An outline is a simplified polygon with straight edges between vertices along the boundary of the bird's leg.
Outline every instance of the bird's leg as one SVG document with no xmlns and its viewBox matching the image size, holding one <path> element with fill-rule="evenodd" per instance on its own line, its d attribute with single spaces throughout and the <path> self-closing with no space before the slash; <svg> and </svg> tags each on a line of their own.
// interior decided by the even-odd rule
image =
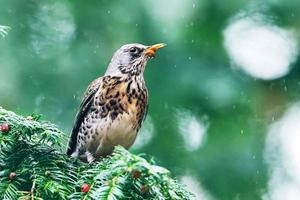
<svg viewBox="0 0 300 200">
<path fill-rule="evenodd" d="M 72 158 L 77 158 L 79 154 L 79 151 L 77 147 L 76 149 L 71 155 Z"/>
<path fill-rule="evenodd" d="M 86 158 L 88 163 L 92 163 L 95 159 L 95 158 L 91 152 L 87 151 L 85 152 Z"/>
</svg>

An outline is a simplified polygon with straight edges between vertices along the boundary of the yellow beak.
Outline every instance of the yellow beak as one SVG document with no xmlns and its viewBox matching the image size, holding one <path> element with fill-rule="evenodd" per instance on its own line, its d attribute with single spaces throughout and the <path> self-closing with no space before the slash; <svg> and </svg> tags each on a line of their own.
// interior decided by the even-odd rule
<svg viewBox="0 0 300 200">
<path fill-rule="evenodd" d="M 166 46 L 166 44 L 164 43 L 158 43 L 160 44 L 156 44 L 149 47 L 144 51 L 144 54 L 150 57 L 154 57 L 157 50 L 161 48 Z"/>
</svg>

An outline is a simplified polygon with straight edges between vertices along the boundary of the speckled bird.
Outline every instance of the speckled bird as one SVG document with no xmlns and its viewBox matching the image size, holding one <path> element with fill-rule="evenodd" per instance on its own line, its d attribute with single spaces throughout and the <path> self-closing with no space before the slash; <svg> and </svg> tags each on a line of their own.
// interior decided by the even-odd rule
<svg viewBox="0 0 300 200">
<path fill-rule="evenodd" d="M 157 45 L 147 46 L 140 44 L 128 44 L 123 46 L 115 52 L 104 76 L 96 79 L 89 85 L 85 93 L 75 120 L 71 135 L 67 152 L 68 155 L 79 158 L 84 161 L 91 162 L 107 155 L 111 154 L 116 145 L 120 145 L 128 149 L 134 142 L 147 111 L 148 101 L 148 94 L 143 75 L 148 60 L 154 57 L 157 50 L 166 45 L 162 43 Z"/>
</svg>

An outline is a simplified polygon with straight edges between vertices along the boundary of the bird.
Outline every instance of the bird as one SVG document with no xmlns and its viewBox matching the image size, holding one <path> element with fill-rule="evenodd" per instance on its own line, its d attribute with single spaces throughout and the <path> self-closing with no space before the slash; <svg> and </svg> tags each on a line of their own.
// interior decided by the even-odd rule
<svg viewBox="0 0 300 200">
<path fill-rule="evenodd" d="M 163 43 L 148 46 L 136 43 L 124 45 L 114 53 L 104 75 L 92 81 L 86 90 L 78 111 L 76 115 L 74 124 L 71 133 L 67 150 L 67 155 L 89 163 L 93 162 L 109 155 L 113 152 L 115 146 L 120 145 L 127 149 L 133 145 L 147 112 L 148 106 L 148 91 L 144 79 L 144 73 L 145 67 L 148 61 L 155 57 L 157 50 L 167 45 Z"/>
</svg>

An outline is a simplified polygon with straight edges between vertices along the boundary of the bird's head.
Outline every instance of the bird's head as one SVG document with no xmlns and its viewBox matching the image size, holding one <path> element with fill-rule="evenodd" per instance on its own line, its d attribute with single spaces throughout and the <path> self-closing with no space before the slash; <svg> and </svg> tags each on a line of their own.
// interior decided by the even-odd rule
<svg viewBox="0 0 300 200">
<path fill-rule="evenodd" d="M 138 75 L 143 73 L 144 71 L 145 66 L 148 60 L 154 57 L 157 50 L 165 46 L 165 44 L 161 43 L 160 44 L 156 44 L 151 46 L 147 46 L 140 44 L 127 44 L 123 46 L 115 52 L 109 65 L 106 72 L 106 75 Z"/>
</svg>

